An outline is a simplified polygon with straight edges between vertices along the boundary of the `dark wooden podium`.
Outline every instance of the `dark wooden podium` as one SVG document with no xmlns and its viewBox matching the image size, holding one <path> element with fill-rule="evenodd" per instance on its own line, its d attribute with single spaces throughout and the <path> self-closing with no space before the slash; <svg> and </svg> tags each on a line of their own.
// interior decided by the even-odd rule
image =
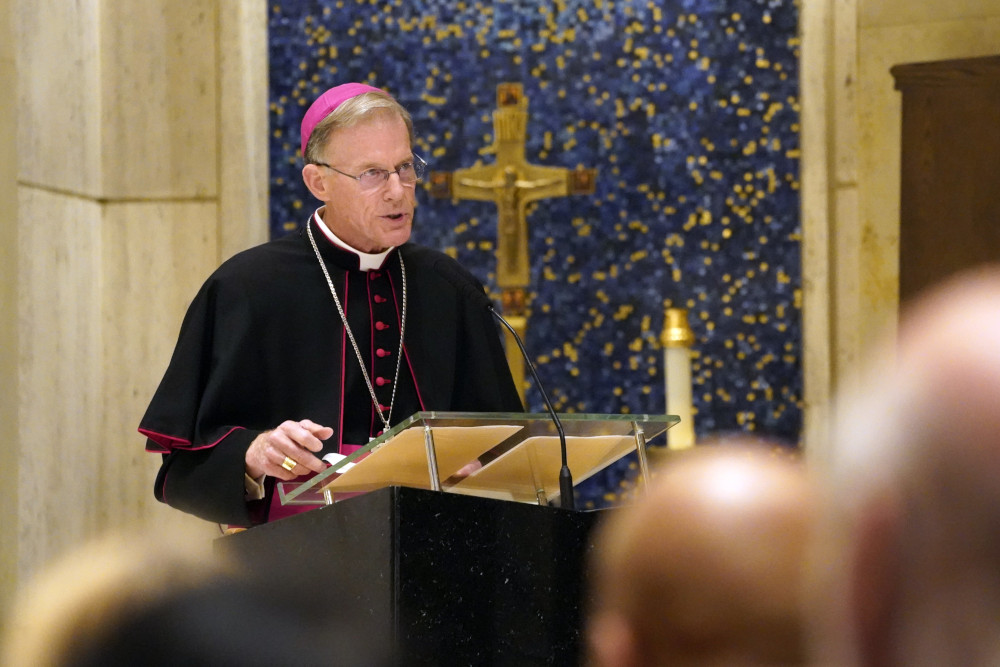
<svg viewBox="0 0 1000 667">
<path fill-rule="evenodd" d="M 369 615 L 375 635 L 396 642 L 405 665 L 578 665 L 585 591 L 582 569 L 591 546 L 591 529 L 602 512 L 574 512 L 557 508 L 395 486 L 385 488 L 219 539 L 215 546 L 259 574 L 274 576 L 273 562 L 294 560 L 307 575 L 318 596 L 337 590 L 351 599 L 339 601 Z"/>
</svg>

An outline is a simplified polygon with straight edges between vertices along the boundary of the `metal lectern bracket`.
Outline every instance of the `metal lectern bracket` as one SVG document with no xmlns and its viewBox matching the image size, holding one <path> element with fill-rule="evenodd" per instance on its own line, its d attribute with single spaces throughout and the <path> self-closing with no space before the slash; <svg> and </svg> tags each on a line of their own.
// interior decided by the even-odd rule
<svg viewBox="0 0 1000 667">
<path fill-rule="evenodd" d="M 441 486 L 438 471 L 436 451 L 435 449 L 432 430 L 429 424 L 424 424 L 424 440 L 430 478 L 431 489 L 435 491 L 441 491 Z"/>
</svg>

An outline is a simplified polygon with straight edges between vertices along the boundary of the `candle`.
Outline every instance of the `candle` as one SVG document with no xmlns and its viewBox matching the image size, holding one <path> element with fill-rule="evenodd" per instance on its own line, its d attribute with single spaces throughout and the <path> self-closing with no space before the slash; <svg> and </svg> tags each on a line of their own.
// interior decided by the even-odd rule
<svg viewBox="0 0 1000 667">
<path fill-rule="evenodd" d="M 664 350 L 664 359 L 666 410 L 667 414 L 679 416 L 680 422 L 667 431 L 667 444 L 670 449 L 681 449 L 693 446 L 695 442 L 693 411 L 691 368 L 691 346 L 694 340 L 694 335 L 688 324 L 686 309 L 674 308 L 667 308 L 660 340 Z"/>
</svg>

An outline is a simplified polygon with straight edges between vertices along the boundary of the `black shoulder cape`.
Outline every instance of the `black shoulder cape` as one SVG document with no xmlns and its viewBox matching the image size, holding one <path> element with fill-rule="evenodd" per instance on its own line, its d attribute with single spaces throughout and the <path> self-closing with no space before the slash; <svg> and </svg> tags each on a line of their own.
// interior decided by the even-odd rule
<svg viewBox="0 0 1000 667">
<path fill-rule="evenodd" d="M 255 436 L 287 420 L 309 419 L 336 430 L 323 452 L 338 451 L 342 444 L 363 444 L 383 429 L 313 249 L 303 231 L 237 254 L 218 268 L 203 285 L 187 311 L 171 361 L 138 429 L 147 437 L 147 451 L 164 454 L 153 492 L 161 501 L 211 521 L 245 526 L 264 521 L 274 492 L 271 483 L 264 501 L 244 500 L 244 454 Z M 360 272 L 356 255 L 328 243 L 321 233 L 315 235 L 374 384 L 381 404 L 389 405 L 399 339 L 397 326 L 402 302 L 400 255 L 405 263 L 407 284 L 404 351 L 391 419 L 393 425 L 418 410 L 522 411 L 494 320 L 487 310 L 434 269 L 442 261 L 482 288 L 476 279 L 445 254 L 409 243 L 390 253 L 380 271 Z"/>
</svg>

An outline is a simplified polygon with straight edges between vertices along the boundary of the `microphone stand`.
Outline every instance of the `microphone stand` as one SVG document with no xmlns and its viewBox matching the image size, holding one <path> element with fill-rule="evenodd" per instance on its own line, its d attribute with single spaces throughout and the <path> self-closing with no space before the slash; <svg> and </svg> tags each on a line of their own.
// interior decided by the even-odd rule
<svg viewBox="0 0 1000 667">
<path fill-rule="evenodd" d="M 571 510 L 575 510 L 575 500 L 572 477 L 567 460 L 567 447 L 564 429 L 550 400 L 542 385 L 532 362 L 520 337 L 514 329 L 496 310 L 490 303 L 488 309 L 498 321 L 502 323 L 511 334 L 519 347 L 527 366 L 544 401 L 555 425 L 558 433 L 561 450 L 561 467 L 559 475 L 560 495 L 560 507 Z"/>
</svg>

